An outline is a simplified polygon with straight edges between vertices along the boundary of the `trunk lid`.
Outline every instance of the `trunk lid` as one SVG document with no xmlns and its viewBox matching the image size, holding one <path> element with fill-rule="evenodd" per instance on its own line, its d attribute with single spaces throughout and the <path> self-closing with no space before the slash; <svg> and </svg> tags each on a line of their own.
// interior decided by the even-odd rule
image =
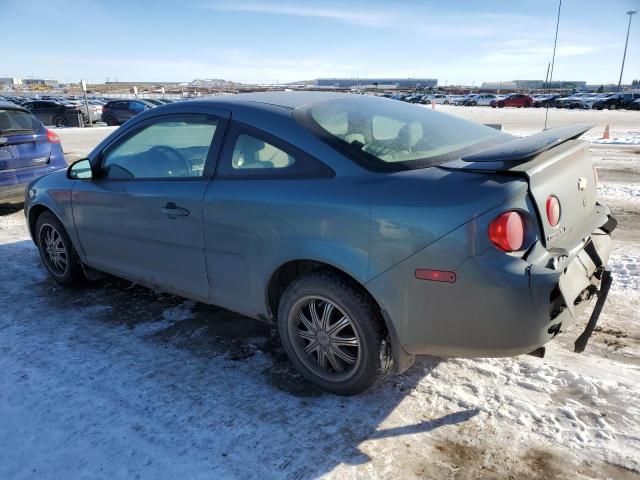
<svg viewBox="0 0 640 480">
<path fill-rule="evenodd" d="M 0 133 L 0 171 L 11 170 L 39 166 L 43 165 L 48 163 L 51 151 L 51 145 L 47 140 L 46 134 L 37 133 L 8 135 Z"/>
<path fill-rule="evenodd" d="M 445 169 L 493 173 L 523 177 L 527 179 L 529 186 L 529 191 L 536 209 L 542 236 L 541 240 L 547 248 L 571 248 L 576 241 L 591 232 L 593 219 L 596 214 L 597 186 L 592 162 L 589 156 L 588 143 L 575 139 L 591 127 L 580 126 L 551 129 L 529 137 L 515 139 L 488 150 L 442 165 Z M 557 226 L 551 226 L 548 218 L 546 204 L 549 196 L 555 196 L 560 202 L 560 217 Z"/>
<path fill-rule="evenodd" d="M 28 111 L 18 108 L 0 108 L 0 171 L 4 171 L 37 166 L 48 163 L 51 152 L 51 145 L 48 141 L 46 131 L 38 120 Z"/>
</svg>

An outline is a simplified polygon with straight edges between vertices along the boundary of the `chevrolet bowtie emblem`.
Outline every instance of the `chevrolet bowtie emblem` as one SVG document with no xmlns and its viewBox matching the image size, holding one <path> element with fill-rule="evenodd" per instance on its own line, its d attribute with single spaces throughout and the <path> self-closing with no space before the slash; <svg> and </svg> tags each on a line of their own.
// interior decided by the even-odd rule
<svg viewBox="0 0 640 480">
<path fill-rule="evenodd" d="M 587 185 L 587 179 L 583 177 L 580 177 L 578 180 L 578 189 L 579 191 L 583 191 L 586 189 Z"/>
</svg>

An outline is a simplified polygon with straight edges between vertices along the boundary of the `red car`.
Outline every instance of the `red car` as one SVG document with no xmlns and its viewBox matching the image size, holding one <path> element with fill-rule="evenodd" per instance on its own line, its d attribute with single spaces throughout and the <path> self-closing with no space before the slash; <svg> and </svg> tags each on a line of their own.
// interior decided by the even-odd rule
<svg viewBox="0 0 640 480">
<path fill-rule="evenodd" d="M 490 103 L 491 107 L 496 108 L 502 108 L 506 106 L 513 107 L 523 107 L 527 108 L 532 106 L 534 100 L 531 96 L 523 94 L 512 94 L 502 99 L 495 100 Z"/>
</svg>

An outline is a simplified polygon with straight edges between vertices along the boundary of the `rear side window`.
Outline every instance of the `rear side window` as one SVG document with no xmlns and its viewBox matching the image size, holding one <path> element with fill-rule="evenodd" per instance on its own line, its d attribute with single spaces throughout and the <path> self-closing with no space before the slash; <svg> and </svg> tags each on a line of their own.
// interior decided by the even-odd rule
<svg viewBox="0 0 640 480">
<path fill-rule="evenodd" d="M 38 122 L 30 113 L 9 109 L 8 110 L 0 109 L 0 135 L 7 136 L 15 134 L 31 133 L 38 129 Z"/>
<path fill-rule="evenodd" d="M 271 144 L 250 135 L 238 135 L 232 155 L 232 169 L 240 169 L 285 168 L 291 165 L 295 162 L 295 158 L 284 151 Z"/>
<path fill-rule="evenodd" d="M 226 135 L 221 158 L 216 174 L 218 178 L 241 179 L 274 179 L 297 178 L 326 178 L 334 176 L 334 172 L 323 163 L 296 147 L 279 138 L 258 129 L 239 122 L 232 122 Z"/>
</svg>

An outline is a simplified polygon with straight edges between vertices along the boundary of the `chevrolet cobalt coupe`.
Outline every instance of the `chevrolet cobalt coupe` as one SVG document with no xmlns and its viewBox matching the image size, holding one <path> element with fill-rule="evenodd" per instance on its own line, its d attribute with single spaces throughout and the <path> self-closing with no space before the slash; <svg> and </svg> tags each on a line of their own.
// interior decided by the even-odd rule
<svg viewBox="0 0 640 480">
<path fill-rule="evenodd" d="M 365 391 L 391 371 L 403 372 L 419 354 L 450 356 L 504 356 L 543 351 L 543 346 L 578 316 L 593 297 L 598 297 L 594 313 L 575 347 L 581 352 L 594 328 L 611 280 L 606 268 L 615 221 L 606 207 L 596 203 L 596 178 L 586 142 L 576 140 L 586 127 L 559 128 L 522 139 L 420 106 L 369 96 L 323 93 L 285 92 L 227 96 L 162 106 L 140 113 L 65 172 L 51 174 L 32 183 L 26 193 L 25 213 L 32 236 L 52 277 L 62 285 L 72 285 L 104 272 L 270 322 L 276 322 L 283 345 L 293 365 L 311 382 L 340 395 Z"/>
</svg>

